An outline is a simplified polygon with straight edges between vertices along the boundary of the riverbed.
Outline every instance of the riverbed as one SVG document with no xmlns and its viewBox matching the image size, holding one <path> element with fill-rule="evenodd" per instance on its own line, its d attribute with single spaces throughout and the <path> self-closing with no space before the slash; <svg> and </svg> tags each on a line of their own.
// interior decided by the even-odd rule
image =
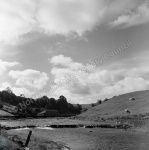
<svg viewBox="0 0 149 150">
<path fill-rule="evenodd" d="M 36 142 L 40 141 L 41 139 L 45 141 L 53 141 L 58 143 L 62 143 L 72 150 L 148 150 L 149 148 L 149 134 L 142 133 L 119 129 L 115 129 L 93 128 L 86 128 L 82 127 L 76 128 L 48 128 L 43 126 L 46 124 L 62 124 L 67 122 L 71 123 L 66 119 L 53 119 L 49 118 L 49 119 L 34 120 L 34 119 L 25 120 L 1 121 L 2 124 L 8 125 L 8 124 L 12 126 L 19 125 L 29 125 L 33 124 L 37 125 L 41 125 L 44 127 L 35 128 L 31 129 L 27 128 L 15 130 L 11 130 L 7 131 L 11 134 L 15 134 L 18 135 L 22 138 L 24 139 L 26 138 L 29 131 L 30 130 L 32 130 L 32 138 L 36 139 Z M 88 124 L 92 122 L 76 121 L 72 120 L 71 122 L 76 123 L 81 123 Z"/>
</svg>

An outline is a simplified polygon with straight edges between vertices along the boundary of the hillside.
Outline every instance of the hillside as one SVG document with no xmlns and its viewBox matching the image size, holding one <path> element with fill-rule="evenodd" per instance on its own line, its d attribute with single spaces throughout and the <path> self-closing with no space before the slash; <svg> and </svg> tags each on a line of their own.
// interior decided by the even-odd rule
<svg viewBox="0 0 149 150">
<path fill-rule="evenodd" d="M 80 116 L 85 117 L 102 117 L 107 118 L 117 116 L 122 116 L 138 114 L 144 114 L 149 113 L 149 90 L 145 90 L 147 91 L 139 91 L 126 94 L 125 94 L 112 98 L 105 102 L 101 102 L 103 103 L 99 105 L 91 108 L 87 111 L 81 114 Z M 129 115 L 126 111 L 125 113 L 125 109 L 129 110 L 130 112 L 130 114 Z M 129 98 L 135 98 L 135 100 L 129 100 Z"/>
</svg>

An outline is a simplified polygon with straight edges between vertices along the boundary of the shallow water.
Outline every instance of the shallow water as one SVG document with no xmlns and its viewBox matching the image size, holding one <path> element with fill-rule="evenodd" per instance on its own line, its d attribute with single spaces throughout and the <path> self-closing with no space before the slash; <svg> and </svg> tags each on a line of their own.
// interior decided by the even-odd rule
<svg viewBox="0 0 149 150">
<path fill-rule="evenodd" d="M 135 132 L 116 129 L 107 129 L 93 128 L 89 129 L 85 128 L 72 128 L 74 129 L 67 128 L 57 129 L 53 129 L 49 127 L 45 127 L 45 126 L 53 121 L 55 122 L 57 120 L 44 119 L 40 119 L 42 120 L 29 120 L 31 121 L 25 120 L 7 121 L 3 122 L 3 124 L 11 126 L 26 125 L 40 125 L 40 127 L 32 129 L 33 133 L 32 131 L 33 136 L 43 139 L 47 139 L 49 141 L 55 141 L 62 142 L 66 144 L 73 150 L 149 150 L 149 134 L 139 133 Z M 30 129 L 28 128 L 25 128 L 21 129 L 14 130 L 11 132 L 15 132 L 15 134 L 21 134 L 21 135 L 25 134 L 25 138 L 26 137 Z"/>
<path fill-rule="evenodd" d="M 48 130 L 55 130 L 53 128 L 49 127 L 38 127 L 35 129 L 39 129 Z"/>
</svg>

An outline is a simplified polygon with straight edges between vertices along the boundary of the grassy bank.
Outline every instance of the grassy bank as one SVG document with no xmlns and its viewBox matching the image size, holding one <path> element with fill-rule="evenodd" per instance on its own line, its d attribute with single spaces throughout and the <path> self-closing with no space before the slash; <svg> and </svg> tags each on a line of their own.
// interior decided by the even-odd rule
<svg viewBox="0 0 149 150">
<path fill-rule="evenodd" d="M 28 134 L 22 134 L 21 132 L 21 134 L 11 131 L 13 132 L 6 132 L 5 130 L 1 130 L 0 135 L 0 150 L 25 150 L 25 146 L 24 146 L 26 141 L 27 135 Z M 43 139 L 44 138 L 35 137 L 34 134 L 31 138 L 30 142 L 28 146 L 29 150 L 69 150 L 69 149 L 65 144 Z"/>
</svg>

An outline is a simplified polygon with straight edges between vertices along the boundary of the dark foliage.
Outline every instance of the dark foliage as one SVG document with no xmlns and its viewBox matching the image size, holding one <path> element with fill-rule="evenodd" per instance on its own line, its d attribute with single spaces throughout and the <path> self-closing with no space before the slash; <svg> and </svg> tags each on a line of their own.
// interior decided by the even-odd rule
<svg viewBox="0 0 149 150">
<path fill-rule="evenodd" d="M 97 104 L 92 103 L 91 106 L 93 107 L 97 106 Z"/>
<path fill-rule="evenodd" d="M 97 105 L 100 105 L 102 102 L 102 100 L 98 100 L 97 103 Z"/>
<path fill-rule="evenodd" d="M 80 104 L 75 105 L 68 103 L 66 98 L 64 96 L 60 96 L 58 100 L 57 100 L 53 98 L 49 98 L 46 96 L 44 96 L 40 98 L 35 99 L 27 98 L 23 95 L 17 96 L 12 92 L 10 88 L 5 89 L 7 90 L 1 91 L 0 92 L 0 108 L 4 107 L 3 106 L 3 104 L 7 104 L 15 106 L 19 109 L 18 110 L 17 114 L 21 115 L 35 115 L 35 116 L 40 112 L 44 110 L 58 110 L 60 114 L 73 115 L 82 113 L 81 112 L 82 108 Z"/>
</svg>

